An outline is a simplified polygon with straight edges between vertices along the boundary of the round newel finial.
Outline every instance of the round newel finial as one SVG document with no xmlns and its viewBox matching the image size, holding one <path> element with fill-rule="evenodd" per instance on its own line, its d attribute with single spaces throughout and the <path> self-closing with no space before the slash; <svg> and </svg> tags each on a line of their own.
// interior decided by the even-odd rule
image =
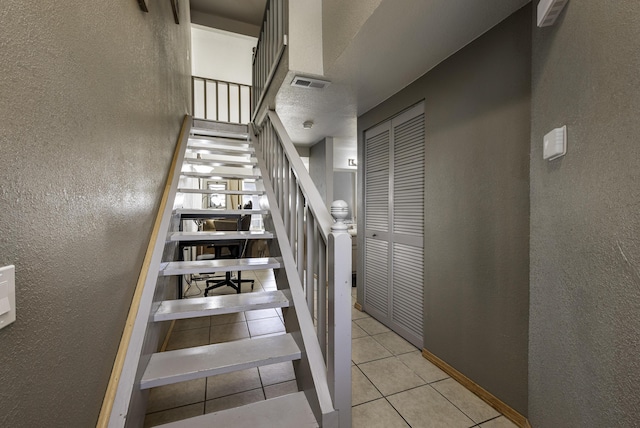
<svg viewBox="0 0 640 428">
<path fill-rule="evenodd" d="M 335 219 L 335 223 L 332 226 L 332 231 L 339 232 L 345 232 L 348 230 L 348 226 L 344 223 L 344 219 L 348 218 L 348 204 L 343 200 L 337 200 L 332 202 L 331 207 L 331 216 Z"/>
</svg>

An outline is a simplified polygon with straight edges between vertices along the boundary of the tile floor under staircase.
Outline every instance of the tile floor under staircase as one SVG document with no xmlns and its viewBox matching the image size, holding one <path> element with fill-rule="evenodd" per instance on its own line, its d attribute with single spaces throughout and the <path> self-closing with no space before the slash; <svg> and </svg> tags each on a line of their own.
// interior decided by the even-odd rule
<svg viewBox="0 0 640 428">
<path fill-rule="evenodd" d="M 352 309 L 352 346 L 353 428 L 436 427 L 454 428 L 458 427 L 513 428 L 515 425 L 421 356 L 420 351 L 412 345 L 365 313 Z M 291 361 L 151 389 L 145 424 L 146 428 L 177 420 L 239 406 L 291 393 L 297 391 Z M 242 313 L 198 318 L 177 321 L 167 344 L 167 350 L 284 333 L 284 326 L 280 309 L 269 309 Z M 272 270 L 245 272 L 242 278 L 255 279 L 254 291 L 275 291 L 276 285 Z M 198 289 L 204 289 L 204 282 L 196 282 L 185 292 L 187 297 L 197 297 Z M 211 295 L 236 293 L 230 287 L 215 289 Z M 251 292 L 251 286 L 247 284 L 242 286 L 242 293 Z"/>
</svg>

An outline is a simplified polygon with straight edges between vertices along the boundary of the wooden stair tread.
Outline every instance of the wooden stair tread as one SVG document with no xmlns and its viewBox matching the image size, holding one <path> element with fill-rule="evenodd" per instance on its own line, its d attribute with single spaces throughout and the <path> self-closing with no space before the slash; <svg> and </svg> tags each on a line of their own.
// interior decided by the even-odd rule
<svg viewBox="0 0 640 428">
<path fill-rule="evenodd" d="M 165 276 L 205 273 L 211 273 L 233 271 L 243 271 L 280 268 L 281 263 L 279 258 L 249 258 L 209 260 L 185 261 L 164 262 L 160 264 L 159 276 Z"/>
<path fill-rule="evenodd" d="M 213 137 L 226 138 L 240 140 L 247 140 L 249 136 L 248 132 L 246 130 L 246 124 L 243 131 L 232 130 L 210 129 L 198 126 L 193 126 L 190 132 L 190 136 L 197 137 Z"/>
<path fill-rule="evenodd" d="M 213 153 L 220 153 L 243 154 L 253 154 L 256 150 L 252 147 L 236 147 L 228 145 L 222 145 L 187 143 L 187 150 L 203 150 L 210 151 Z"/>
<path fill-rule="evenodd" d="M 217 159 L 197 158 L 185 158 L 184 161 L 185 164 L 203 165 L 214 167 L 219 166 L 252 166 L 257 165 L 257 159 L 252 157 L 253 158 L 244 159 L 222 160 Z"/>
<path fill-rule="evenodd" d="M 199 172 L 183 171 L 179 174 L 184 177 L 201 178 L 208 178 L 219 177 L 223 179 L 258 179 L 262 177 L 261 173 L 258 171 L 254 171 L 248 170 L 246 174 L 241 173 L 227 172 L 214 171 L 208 172 Z"/>
<path fill-rule="evenodd" d="M 196 231 L 194 232 L 170 232 L 167 237 L 167 241 L 179 242 L 184 241 L 209 241 L 232 240 L 261 239 L 273 239 L 273 233 L 265 231 Z"/>
<path fill-rule="evenodd" d="M 251 209 L 230 210 L 224 209 L 200 209 L 180 208 L 173 211 L 182 218 L 189 219 L 199 218 L 203 219 L 210 218 L 216 218 L 234 216 L 262 214 L 268 214 L 269 210 Z"/>
<path fill-rule="evenodd" d="M 213 143 L 220 143 L 233 145 L 234 144 L 249 144 L 247 137 L 242 134 L 233 134 L 229 133 L 225 134 L 214 135 L 194 134 L 192 133 L 189 137 L 189 141 L 199 141 Z"/>
<path fill-rule="evenodd" d="M 206 194 L 218 194 L 241 195 L 262 195 L 266 192 L 263 190 L 220 190 L 202 189 L 198 189 L 178 188 L 176 192 L 183 193 Z"/>
<path fill-rule="evenodd" d="M 245 293 L 183 299 L 162 301 L 153 318 L 154 322 L 227 314 L 255 310 L 288 307 L 290 304 L 290 293 L 286 290 L 277 290 L 275 291 L 257 292 Z"/>
<path fill-rule="evenodd" d="M 165 428 L 198 428 L 221 427 L 245 428 L 266 427 L 293 428 L 315 428 L 319 426 L 303 391 L 290 394 L 237 407 L 162 425 Z"/>
<path fill-rule="evenodd" d="M 152 355 L 140 382 L 140 389 L 146 389 L 221 374 L 267 365 L 300 359 L 301 351 L 290 333 L 272 336 L 261 337 L 176 350 L 156 353 Z"/>
</svg>

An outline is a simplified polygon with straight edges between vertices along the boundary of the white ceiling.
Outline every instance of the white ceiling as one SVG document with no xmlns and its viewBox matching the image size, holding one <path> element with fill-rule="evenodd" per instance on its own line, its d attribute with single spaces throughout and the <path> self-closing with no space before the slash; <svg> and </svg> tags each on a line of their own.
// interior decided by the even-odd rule
<svg viewBox="0 0 640 428">
<path fill-rule="evenodd" d="M 242 22 L 260 27 L 266 5 L 267 0 L 190 0 L 190 5 L 191 9 L 211 15 L 218 16 L 236 21 Z"/>
<path fill-rule="evenodd" d="M 290 82 L 286 80 L 277 98 L 276 109 L 295 144 L 310 145 L 327 136 L 332 136 L 347 144 L 355 144 L 357 116 L 366 112 L 406 86 L 526 4 L 531 0 L 383 0 L 354 36 L 333 64 L 325 65 L 325 77 L 333 82 L 324 90 L 302 89 L 288 86 Z M 201 3 L 237 19 L 250 19 L 248 15 L 257 16 L 255 9 L 262 0 L 191 0 L 192 8 Z M 312 120 L 315 124 L 311 130 L 303 129 L 302 122 Z M 245 18 L 240 18 L 244 10 L 248 14 Z"/>
</svg>

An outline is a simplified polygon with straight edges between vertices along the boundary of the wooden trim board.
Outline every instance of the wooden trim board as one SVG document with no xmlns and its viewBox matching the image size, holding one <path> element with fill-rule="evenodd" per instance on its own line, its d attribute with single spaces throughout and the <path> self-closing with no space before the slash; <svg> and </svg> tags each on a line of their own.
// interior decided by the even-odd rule
<svg viewBox="0 0 640 428">
<path fill-rule="evenodd" d="M 361 312 L 363 311 L 362 305 L 360 303 L 357 302 L 354 304 L 354 308 Z"/>
<path fill-rule="evenodd" d="M 527 418 L 482 387 L 438 357 L 427 350 L 423 348 L 422 353 L 423 357 L 431 362 L 461 384 L 476 395 L 519 427 L 522 428 L 532 428 Z"/>
<path fill-rule="evenodd" d="M 164 210 L 167 204 L 172 180 L 176 170 L 180 147 L 180 142 L 188 131 L 187 126 L 189 120 L 189 116 L 185 116 L 177 142 L 169 172 L 156 217 L 154 225 L 138 279 L 125 325 L 110 377 L 104 397 L 101 409 L 96 426 L 98 428 L 105 428 L 108 426 L 119 382 L 137 314 L 140 304 L 141 297 L 148 273 L 156 241 L 158 236 Z"/>
</svg>

